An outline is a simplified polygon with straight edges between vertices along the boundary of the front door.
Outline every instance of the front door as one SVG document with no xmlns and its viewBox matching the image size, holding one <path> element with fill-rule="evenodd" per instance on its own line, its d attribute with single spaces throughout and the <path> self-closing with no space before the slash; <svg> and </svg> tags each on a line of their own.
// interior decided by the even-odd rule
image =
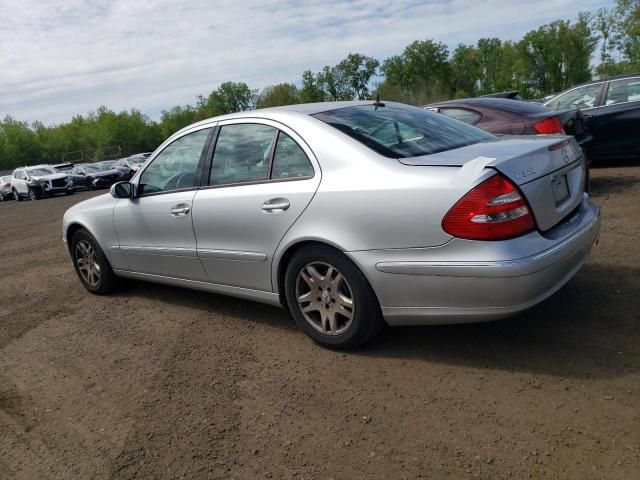
<svg viewBox="0 0 640 480">
<path fill-rule="evenodd" d="M 114 209 L 114 221 L 119 241 L 119 247 L 128 265 L 129 270 L 133 272 L 204 281 L 206 276 L 196 251 L 196 242 L 192 221 L 193 200 L 200 181 L 199 174 L 206 152 L 211 126 L 189 132 L 170 143 L 153 158 L 134 182 L 137 195 L 132 199 L 119 199 Z"/>
<path fill-rule="evenodd" d="M 287 231 L 308 205 L 319 184 L 320 171 L 310 150 L 294 132 L 277 123 L 250 123 L 246 121 L 222 123 L 216 143 L 208 186 L 200 189 L 194 198 L 193 219 L 198 245 L 198 252 L 210 282 L 272 292 L 271 275 L 271 262 L 277 246 Z"/>
</svg>

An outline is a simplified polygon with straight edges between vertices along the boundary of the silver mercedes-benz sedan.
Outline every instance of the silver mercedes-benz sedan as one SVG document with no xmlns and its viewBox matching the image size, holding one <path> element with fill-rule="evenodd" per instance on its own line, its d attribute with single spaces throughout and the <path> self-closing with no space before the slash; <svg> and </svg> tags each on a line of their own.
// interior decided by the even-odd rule
<svg viewBox="0 0 640 480">
<path fill-rule="evenodd" d="M 442 115 L 398 103 L 365 101 L 297 105 L 225 115 L 190 125 L 167 139 L 130 181 L 114 184 L 110 193 L 74 205 L 64 216 L 63 235 L 80 281 L 91 293 L 104 294 L 116 287 L 120 276 L 236 296 L 286 307 L 305 333 L 321 344 L 338 348 L 356 347 L 372 337 L 384 325 L 415 325 L 481 321 L 506 317 L 536 305 L 562 287 L 583 266 L 599 233 L 600 211 L 585 192 L 586 164 L 576 140 L 567 136 L 497 137 Z"/>
</svg>

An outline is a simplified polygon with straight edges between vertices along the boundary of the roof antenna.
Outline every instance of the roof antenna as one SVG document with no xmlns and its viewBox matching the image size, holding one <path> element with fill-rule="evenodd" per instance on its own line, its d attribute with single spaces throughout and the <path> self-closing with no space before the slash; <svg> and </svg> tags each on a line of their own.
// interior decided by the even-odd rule
<svg viewBox="0 0 640 480">
<path fill-rule="evenodd" d="M 376 101 L 372 104 L 375 108 L 375 110 L 376 112 L 379 107 L 385 107 L 385 104 L 381 102 L 380 103 L 379 92 L 376 97 Z"/>
</svg>

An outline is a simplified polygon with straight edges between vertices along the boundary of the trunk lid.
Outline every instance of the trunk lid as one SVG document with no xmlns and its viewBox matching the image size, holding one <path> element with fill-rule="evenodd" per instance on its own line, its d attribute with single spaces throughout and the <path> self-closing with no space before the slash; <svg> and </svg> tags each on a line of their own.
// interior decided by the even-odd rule
<svg viewBox="0 0 640 480">
<path fill-rule="evenodd" d="M 533 215 L 540 230 L 545 231 L 550 229 L 572 212 L 582 202 L 586 176 L 586 165 L 580 148 L 573 137 L 555 136 L 541 136 L 499 137 L 492 141 L 479 143 L 457 149 L 426 156 L 398 159 L 402 164 L 416 166 L 443 166 L 460 167 L 480 173 L 485 167 L 497 170 L 519 187 L 531 207 Z"/>
</svg>

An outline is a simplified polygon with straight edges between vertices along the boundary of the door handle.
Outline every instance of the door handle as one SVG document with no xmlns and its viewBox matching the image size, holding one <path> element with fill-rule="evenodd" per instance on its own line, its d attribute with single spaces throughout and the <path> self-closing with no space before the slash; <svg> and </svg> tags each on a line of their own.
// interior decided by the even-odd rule
<svg viewBox="0 0 640 480">
<path fill-rule="evenodd" d="M 170 214 L 175 217 L 177 217 L 184 216 L 190 212 L 190 207 L 187 205 L 177 205 L 173 207 L 172 207 L 170 211 Z"/>
<path fill-rule="evenodd" d="M 272 199 L 262 204 L 261 209 L 265 212 L 269 213 L 271 212 L 275 213 L 287 210 L 290 206 L 290 202 L 284 198 L 275 198 L 277 199 Z"/>
</svg>

